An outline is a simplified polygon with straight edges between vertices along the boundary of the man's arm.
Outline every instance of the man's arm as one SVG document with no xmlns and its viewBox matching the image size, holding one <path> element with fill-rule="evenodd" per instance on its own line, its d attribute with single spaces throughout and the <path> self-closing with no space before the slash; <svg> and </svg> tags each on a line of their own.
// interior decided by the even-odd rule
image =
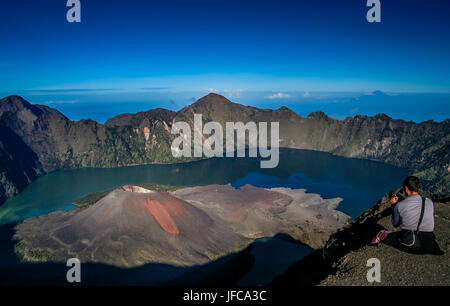
<svg viewBox="0 0 450 306">
<path fill-rule="evenodd" d="M 395 228 L 396 227 L 400 226 L 401 222 L 401 217 L 398 209 L 398 205 L 395 205 L 394 208 L 392 215 L 392 224 Z"/>
</svg>

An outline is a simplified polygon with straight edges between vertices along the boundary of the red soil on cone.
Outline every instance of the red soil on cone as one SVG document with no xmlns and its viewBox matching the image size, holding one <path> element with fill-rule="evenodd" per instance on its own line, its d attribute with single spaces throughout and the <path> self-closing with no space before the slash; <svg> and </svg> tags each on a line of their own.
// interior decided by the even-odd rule
<svg viewBox="0 0 450 306">
<path fill-rule="evenodd" d="M 179 216 L 183 217 L 187 215 L 186 209 L 181 201 L 170 195 L 163 193 L 156 193 L 151 196 L 146 197 L 145 200 L 144 205 L 146 209 L 156 220 L 159 224 L 167 233 L 174 234 L 179 234 L 179 230 L 173 218 Z"/>
<path fill-rule="evenodd" d="M 171 234 L 179 234 L 179 231 L 175 223 L 166 209 L 163 205 L 156 200 L 147 197 L 144 204 L 146 208 L 152 215 L 157 221 L 162 228 L 167 232 Z"/>
<path fill-rule="evenodd" d="M 170 216 L 174 217 L 179 216 L 187 216 L 187 213 L 185 204 L 177 198 L 169 194 L 165 193 L 157 193 L 154 198 L 162 204 L 170 215 Z"/>
</svg>

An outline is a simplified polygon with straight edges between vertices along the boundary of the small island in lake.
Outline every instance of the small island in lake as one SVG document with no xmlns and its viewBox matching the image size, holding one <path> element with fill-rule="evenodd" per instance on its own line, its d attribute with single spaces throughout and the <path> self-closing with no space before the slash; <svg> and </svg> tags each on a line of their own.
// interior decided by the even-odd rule
<svg viewBox="0 0 450 306">
<path fill-rule="evenodd" d="M 65 262 L 68 258 L 76 257 L 82 262 L 101 263 L 121 267 L 134 267 L 149 263 L 159 263 L 180 266 L 187 266 L 203 264 L 240 250 L 259 238 L 270 237 L 281 233 L 286 234 L 314 248 L 321 248 L 332 233 L 345 225 L 350 217 L 336 210 L 342 198 L 323 199 L 320 195 L 307 193 L 305 189 L 274 188 L 270 189 L 259 188 L 249 185 L 236 189 L 229 185 L 213 185 L 184 188 L 175 187 L 152 190 L 138 186 L 128 185 L 116 188 L 108 192 L 89 195 L 84 200 L 100 198 L 91 205 L 86 205 L 86 201 L 79 201 L 85 204 L 69 212 L 56 212 L 43 216 L 28 219 L 16 226 L 16 251 L 24 261 L 39 262 Z"/>
</svg>

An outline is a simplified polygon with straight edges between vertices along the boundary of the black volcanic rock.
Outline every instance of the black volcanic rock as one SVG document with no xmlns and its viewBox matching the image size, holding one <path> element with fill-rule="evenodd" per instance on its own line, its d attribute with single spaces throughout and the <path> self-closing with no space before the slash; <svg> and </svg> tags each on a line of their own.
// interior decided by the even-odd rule
<svg viewBox="0 0 450 306">
<path fill-rule="evenodd" d="M 215 121 L 225 125 L 225 122 L 271 122 L 275 121 L 280 123 L 280 146 L 284 147 L 324 151 L 343 156 L 370 159 L 408 168 L 423 179 L 426 187 L 436 192 L 448 191 L 450 183 L 450 119 L 439 123 L 430 121 L 418 123 L 395 120 L 383 114 L 372 117 L 358 115 L 341 120 L 334 119 L 319 111 L 311 113 L 306 119 L 285 107 L 276 110 L 256 108 L 235 103 L 220 95 L 211 93 L 177 112 L 161 109 L 156 109 L 135 114 L 123 114 L 110 119 L 104 125 L 91 120 L 71 121 L 55 109 L 41 105 L 34 105 L 17 96 L 11 96 L 0 100 L 0 124 L 16 135 L 38 157 L 36 162 L 41 165 L 42 171 L 37 171 L 38 175 L 59 169 L 67 169 L 83 167 L 112 167 L 150 163 L 166 163 L 187 161 L 192 159 L 174 159 L 171 153 L 170 146 L 175 136 L 170 133 L 173 122 L 184 121 L 193 125 L 193 114 L 202 114 L 204 122 Z M 4 178 L 2 185 L 10 191 L 0 195 L 4 199 L 20 191 L 23 187 L 22 180 L 9 179 L 7 184 Z M 0 173 L 6 173 L 6 164 L 1 163 Z"/>
</svg>

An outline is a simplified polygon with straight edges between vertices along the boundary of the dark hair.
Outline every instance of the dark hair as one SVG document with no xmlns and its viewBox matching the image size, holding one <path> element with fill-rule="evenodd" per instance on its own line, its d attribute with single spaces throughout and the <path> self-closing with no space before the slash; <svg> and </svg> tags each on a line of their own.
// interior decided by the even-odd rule
<svg viewBox="0 0 450 306">
<path fill-rule="evenodd" d="M 406 177 L 403 183 L 404 186 L 408 187 L 409 190 L 413 192 L 417 192 L 420 190 L 421 186 L 419 178 L 415 176 L 410 176 Z"/>
</svg>

